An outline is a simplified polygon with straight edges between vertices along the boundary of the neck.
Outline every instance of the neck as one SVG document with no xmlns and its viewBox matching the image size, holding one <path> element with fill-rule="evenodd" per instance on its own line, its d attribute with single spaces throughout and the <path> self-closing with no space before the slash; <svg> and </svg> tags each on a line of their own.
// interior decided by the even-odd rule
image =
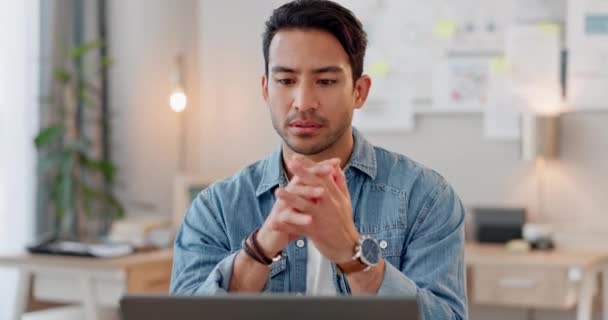
<svg viewBox="0 0 608 320">
<path fill-rule="evenodd" d="M 341 168 L 343 169 L 347 164 L 351 156 L 354 146 L 354 140 L 352 130 L 350 127 L 333 145 L 319 153 L 310 155 L 305 155 L 299 154 L 292 150 L 283 142 L 282 147 L 282 157 L 285 170 L 289 179 L 291 179 L 293 175 L 289 168 L 285 165 L 287 161 L 297 154 L 315 162 L 316 163 L 334 158 L 339 158 L 341 161 Z"/>
</svg>

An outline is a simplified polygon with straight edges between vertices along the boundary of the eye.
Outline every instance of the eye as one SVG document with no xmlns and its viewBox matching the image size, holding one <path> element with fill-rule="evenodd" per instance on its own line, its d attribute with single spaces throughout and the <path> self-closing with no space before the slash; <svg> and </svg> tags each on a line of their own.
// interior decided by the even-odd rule
<svg viewBox="0 0 608 320">
<path fill-rule="evenodd" d="M 319 82 L 318 83 L 323 86 L 329 86 L 334 84 L 337 83 L 337 80 L 331 79 L 321 79 L 317 81 Z"/>
<path fill-rule="evenodd" d="M 283 85 L 287 86 L 295 83 L 295 80 L 291 79 L 276 79 L 276 82 L 282 85 Z"/>
</svg>

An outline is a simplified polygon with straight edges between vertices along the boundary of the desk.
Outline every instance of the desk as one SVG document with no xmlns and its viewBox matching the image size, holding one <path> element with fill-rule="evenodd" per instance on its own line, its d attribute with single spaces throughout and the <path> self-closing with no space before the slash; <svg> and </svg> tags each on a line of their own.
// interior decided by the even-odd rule
<svg viewBox="0 0 608 320">
<path fill-rule="evenodd" d="M 577 320 L 591 320 L 593 296 L 601 278 L 603 290 L 602 295 L 603 320 L 608 320 L 608 253 L 595 253 L 569 252 L 557 250 L 549 251 L 534 251 L 527 253 L 509 253 L 502 245 L 467 244 L 465 250 L 465 260 L 467 265 L 469 282 L 469 304 L 485 305 L 565 310 L 577 307 Z"/>
<path fill-rule="evenodd" d="M 469 285 L 469 300 L 471 304 L 531 308 L 545 308 L 563 310 L 577 307 L 577 320 L 591 320 L 593 294 L 598 285 L 601 274 L 603 287 L 602 297 L 603 320 L 608 320 L 608 254 L 569 252 L 559 251 L 520 253 L 509 253 L 501 245 L 467 244 L 465 250 L 465 260 L 467 265 Z M 123 293 L 150 292 L 167 292 L 169 287 L 172 258 L 172 250 L 162 250 L 113 259 L 82 258 L 40 255 L 25 255 L 10 257 L 0 257 L 0 267 L 16 267 L 19 271 L 19 282 L 14 320 L 17 320 L 27 308 L 30 286 L 38 277 L 67 276 L 73 280 L 71 284 L 77 290 L 54 293 L 59 300 L 67 295 L 76 296 L 83 305 L 87 320 L 97 320 L 97 306 L 102 303 L 117 305 Z M 43 294 L 44 298 L 53 298 L 51 293 Z M 104 290 L 109 298 L 100 299 Z"/>
<path fill-rule="evenodd" d="M 37 279 L 44 279 L 63 278 L 62 290 L 51 290 L 43 298 L 67 302 L 75 300 L 81 302 L 87 320 L 97 320 L 98 308 L 102 296 L 106 304 L 118 306 L 119 299 L 125 293 L 162 292 L 168 292 L 172 265 L 172 250 L 166 249 L 110 259 L 43 255 L 23 255 L 8 257 L 0 257 L 0 267 L 13 267 L 18 269 L 19 275 L 14 320 L 19 320 L 29 304 L 30 288 L 35 286 Z"/>
</svg>

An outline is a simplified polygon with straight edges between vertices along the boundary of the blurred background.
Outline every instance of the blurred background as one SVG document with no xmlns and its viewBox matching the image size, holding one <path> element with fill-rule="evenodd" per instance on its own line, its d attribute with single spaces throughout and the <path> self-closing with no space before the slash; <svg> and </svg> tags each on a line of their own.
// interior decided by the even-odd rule
<svg viewBox="0 0 608 320">
<path fill-rule="evenodd" d="M 231 175 L 242 167 L 266 156 L 279 142 L 261 95 L 260 78 L 264 69 L 261 40 L 265 19 L 284 1 L 210 0 L 88 0 L 0 0 L 0 319 L 19 319 L 22 311 L 30 311 L 22 319 L 115 318 L 118 299 L 124 292 L 167 292 L 173 234 L 193 196 L 211 182 Z M 364 108 L 354 116 L 355 125 L 375 144 L 403 154 L 441 173 L 452 183 L 467 208 L 467 259 L 471 319 L 608 319 L 601 306 L 608 304 L 602 280 L 608 280 L 608 4 L 605 0 L 431 0 L 342 0 L 362 21 L 370 39 L 364 69 L 373 79 L 372 95 Z"/>
</svg>

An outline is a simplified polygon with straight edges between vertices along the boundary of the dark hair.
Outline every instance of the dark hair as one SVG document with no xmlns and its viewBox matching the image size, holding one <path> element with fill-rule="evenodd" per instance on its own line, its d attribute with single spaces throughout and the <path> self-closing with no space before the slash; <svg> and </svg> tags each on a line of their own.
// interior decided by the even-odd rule
<svg viewBox="0 0 608 320">
<path fill-rule="evenodd" d="M 351 11 L 332 1 L 326 0 L 296 0 L 285 4 L 274 10 L 266 24 L 266 28 L 263 34 L 263 51 L 265 63 L 265 72 L 268 77 L 269 51 L 269 46 L 275 34 L 282 29 L 291 29 L 295 28 L 310 29 L 315 29 L 328 32 L 334 36 L 341 44 L 348 56 L 352 71 L 354 82 L 362 75 L 364 58 L 367 42 L 367 36 L 360 22 Z"/>
</svg>

